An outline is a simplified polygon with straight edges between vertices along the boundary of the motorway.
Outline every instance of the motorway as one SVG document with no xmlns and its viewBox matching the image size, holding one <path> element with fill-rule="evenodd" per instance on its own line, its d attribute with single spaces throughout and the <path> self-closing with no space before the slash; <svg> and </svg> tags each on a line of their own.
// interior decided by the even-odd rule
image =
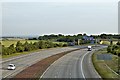
<svg viewBox="0 0 120 80">
<path fill-rule="evenodd" d="M 0 63 L 2 63 L 2 69 L 1 67 L 0 71 L 2 71 L 2 78 L 11 78 L 12 77 L 24 69 L 33 64 L 45 58 L 55 54 L 59 54 L 58 53 L 70 50 L 77 49 L 73 47 L 65 47 L 63 48 L 55 48 L 44 50 L 39 51 L 41 52 L 37 52 L 29 54 L 16 57 L 5 60 L 4 60 Z M 16 65 L 16 69 L 14 70 L 7 70 L 8 63 L 9 64 L 12 63 Z"/>
<path fill-rule="evenodd" d="M 87 51 L 87 49 L 83 49 L 76 51 L 70 53 L 62 57 L 56 61 L 48 68 L 47 69 L 40 78 L 40 79 L 43 78 L 79 78 L 83 79 L 90 78 L 101 78 L 95 70 L 92 63 L 91 58 L 92 53 L 96 50 L 101 48 L 99 47 L 100 48 L 96 48 L 91 51 Z"/>
<path fill-rule="evenodd" d="M 62 57 L 56 61 L 55 62 L 55 63 L 50 66 L 41 77 L 44 78 L 89 78 L 93 77 L 92 78 L 96 77 L 98 78 L 99 76 L 95 71 L 93 66 L 91 62 L 91 55 L 95 49 L 92 51 L 88 52 L 87 49 L 80 49 L 82 50 L 75 51 L 68 54 Z M 66 51 L 67 51 L 79 48 L 84 48 L 87 46 L 75 46 L 73 47 L 56 48 L 54 48 L 45 50 L 41 50 L 41 51 L 29 54 L 16 57 L 4 60 L 0 63 L 2 63 L 2 69 L 1 67 L 0 71 L 2 71 L 2 78 L 11 78 L 26 68 L 35 63 L 43 59 L 53 55 L 56 54 Z M 7 70 L 8 63 L 9 64 L 12 63 L 16 65 L 16 69 L 14 70 Z M 97 49 L 101 48 L 100 46 L 99 48 L 95 48 Z"/>
</svg>

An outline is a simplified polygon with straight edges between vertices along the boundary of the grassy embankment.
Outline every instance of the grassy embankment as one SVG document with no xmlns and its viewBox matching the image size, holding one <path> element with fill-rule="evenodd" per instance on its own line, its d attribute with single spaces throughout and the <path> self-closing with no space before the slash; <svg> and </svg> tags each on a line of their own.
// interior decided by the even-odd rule
<svg viewBox="0 0 120 80">
<path fill-rule="evenodd" d="M 29 43 L 33 42 L 32 43 L 40 41 L 38 40 L 6 40 L 4 41 L 0 41 L 2 44 L 3 45 L 6 47 L 8 47 L 12 44 L 17 45 L 15 44 L 19 41 L 23 44 L 27 41 Z M 2 58 L 8 58 L 20 55 L 23 55 L 28 54 L 33 52 L 37 52 L 43 49 L 39 49 L 37 50 L 29 51 L 17 53 L 9 55 L 3 55 Z M 52 42 L 58 44 L 60 43 L 65 44 L 67 43 L 64 42 Z M 1 47 L 0 50 L 2 50 Z M 1 56 L 0 55 L 0 57 L 1 57 Z"/>
<path fill-rule="evenodd" d="M 112 60 L 99 60 L 97 59 L 97 54 L 106 54 L 107 52 L 106 48 L 105 49 L 101 49 L 101 50 L 97 51 L 92 55 L 92 61 L 93 61 L 93 64 L 98 73 L 99 73 L 101 77 L 109 80 L 109 79 L 115 79 L 116 80 L 116 78 L 120 77 L 120 75 L 118 75 L 116 74 L 118 72 L 118 57 L 116 55 L 112 55 Z M 120 57 L 119 57 L 120 60 Z M 110 67 L 108 68 L 108 67 Z M 112 71 L 112 70 L 114 70 Z M 115 71 L 113 72 L 113 71 Z M 111 70 L 110 69 L 111 69 Z"/>
</svg>

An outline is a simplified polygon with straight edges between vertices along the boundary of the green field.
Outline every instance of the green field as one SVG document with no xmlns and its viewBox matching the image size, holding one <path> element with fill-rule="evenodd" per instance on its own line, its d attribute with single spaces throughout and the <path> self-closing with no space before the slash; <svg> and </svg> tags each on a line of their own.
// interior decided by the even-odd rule
<svg viewBox="0 0 120 80">
<path fill-rule="evenodd" d="M 101 41 L 100 44 L 103 44 L 110 45 L 110 42 L 108 41 Z M 113 45 L 117 43 L 119 41 L 113 41 Z"/>
<path fill-rule="evenodd" d="M 35 43 L 33 42 L 38 42 L 39 40 L 6 40 L 4 41 L 0 41 L 2 44 L 3 45 L 7 47 L 11 45 L 12 44 L 17 45 L 15 44 L 19 41 L 22 43 L 25 43 L 27 41 L 30 43 L 30 42 Z"/>
</svg>

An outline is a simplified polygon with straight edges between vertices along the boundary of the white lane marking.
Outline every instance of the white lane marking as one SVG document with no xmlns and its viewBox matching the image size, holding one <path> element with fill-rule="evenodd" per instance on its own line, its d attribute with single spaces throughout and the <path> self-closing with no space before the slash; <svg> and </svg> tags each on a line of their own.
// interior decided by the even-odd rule
<svg viewBox="0 0 120 80">
<path fill-rule="evenodd" d="M 48 70 L 49 70 L 50 66 L 49 66 L 40 77 L 40 79 L 39 80 L 43 77 Z"/>
<path fill-rule="evenodd" d="M 83 78 L 85 79 L 85 76 L 83 70 L 83 64 L 82 66 L 84 58 L 86 55 L 86 54 L 90 53 L 88 52 L 84 54 L 81 60 L 81 70 Z"/>
<path fill-rule="evenodd" d="M 92 60 L 93 59 L 90 59 L 91 63 L 90 63 L 93 68 L 94 72 L 98 75 L 98 78 L 102 78 L 101 77 L 94 67 Z M 95 49 L 90 56 L 91 58 L 92 56 L 95 50 L 96 51 L 100 49 Z"/>
<path fill-rule="evenodd" d="M 11 74 L 13 77 L 15 73 L 15 75 L 19 73 L 23 70 L 27 68 L 25 65 L 24 67 L 20 67 L 11 72 L 1 78 L 4 78 L 11 77 Z"/>
<path fill-rule="evenodd" d="M 57 61 L 58 60 L 55 61 L 46 69 L 42 75 L 41 75 L 39 80 L 42 78 L 43 78 L 43 77 L 48 70 L 49 70 L 52 65 L 54 65 Z M 62 58 L 61 56 L 59 59 Z"/>
<path fill-rule="evenodd" d="M 114 73 L 114 74 L 118 75 L 120 74 L 118 74 L 113 70 L 105 63 L 106 67 Z"/>
<path fill-rule="evenodd" d="M 55 64 L 57 61 L 58 60 L 55 61 L 46 69 L 42 75 L 41 75 L 39 80 L 42 78 L 43 78 L 43 77 L 48 70 L 49 70 L 51 66 Z"/>
<path fill-rule="evenodd" d="M 5 60 L 1 62 L 0 63 L 2 63 L 14 60 L 22 58 L 31 56 L 37 53 L 40 53 L 38 52 L 32 52 L 34 53 L 30 53 L 23 55 L 18 56 Z"/>
<path fill-rule="evenodd" d="M 4 63 L 5 62 L 10 61 L 21 58 L 34 55 L 34 54 L 42 52 L 40 51 L 36 52 L 30 53 L 27 54 L 14 57 L 3 61 L 3 59 L 0 63 Z M 46 49 L 42 49 L 40 50 L 44 50 Z M 52 48 L 51 47 L 51 49 L 52 49 Z M 61 49 L 61 48 L 60 47 L 60 49 Z M 64 51 L 64 50 L 63 49 L 63 51 Z"/>
</svg>

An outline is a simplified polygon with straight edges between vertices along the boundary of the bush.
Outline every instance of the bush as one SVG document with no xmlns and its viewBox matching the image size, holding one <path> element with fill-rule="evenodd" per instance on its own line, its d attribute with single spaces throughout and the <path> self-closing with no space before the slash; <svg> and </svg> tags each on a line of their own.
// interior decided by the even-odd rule
<svg viewBox="0 0 120 80">
<path fill-rule="evenodd" d="M 45 41 L 40 41 L 38 42 L 39 46 L 39 49 L 43 49 L 47 47 L 46 46 Z"/>
<path fill-rule="evenodd" d="M 116 55 L 120 56 L 120 48 L 116 50 Z"/>
<path fill-rule="evenodd" d="M 48 46 L 45 47 L 49 48 L 53 48 L 54 46 L 53 42 L 49 41 L 46 41 L 46 45 Z"/>
<path fill-rule="evenodd" d="M 8 47 L 4 47 L 6 46 L 2 45 L 2 51 L 1 49 L 0 54 L 7 55 L 8 55 L 18 52 L 30 51 L 38 49 L 52 48 L 55 47 L 64 47 L 69 46 L 67 44 L 59 43 L 54 43 L 50 41 L 46 41 L 40 40 L 42 41 L 31 43 L 33 42 L 29 43 L 26 41 L 23 45 L 19 40 L 17 43 L 15 48 L 14 45 L 15 44 L 12 44 Z"/>
<path fill-rule="evenodd" d="M 16 49 L 17 52 L 23 52 L 24 51 L 24 47 L 22 46 L 17 46 Z"/>
<path fill-rule="evenodd" d="M 3 45 L 2 50 L 2 55 L 7 55 L 7 47 L 4 47 Z"/>
<path fill-rule="evenodd" d="M 113 52 L 112 51 L 112 46 L 108 46 L 107 51 L 109 53 Z"/>
<path fill-rule="evenodd" d="M 18 41 L 16 45 L 16 47 L 15 47 L 17 52 L 23 52 L 24 51 L 24 47 L 20 41 Z"/>
<path fill-rule="evenodd" d="M 12 44 L 8 47 L 11 54 L 16 52 L 16 50 L 14 46 L 14 44 Z"/>
<path fill-rule="evenodd" d="M 67 44 L 63 44 L 63 47 L 67 47 L 69 45 Z"/>
<path fill-rule="evenodd" d="M 24 51 L 29 51 L 29 43 L 27 41 L 23 44 L 24 46 Z"/>
<path fill-rule="evenodd" d="M 120 46 L 118 45 L 114 45 L 112 46 L 108 46 L 107 51 L 108 53 L 112 53 L 112 54 L 120 56 Z"/>
<path fill-rule="evenodd" d="M 63 44 L 61 43 L 58 44 L 59 47 L 63 47 Z"/>
<path fill-rule="evenodd" d="M 120 41 L 119 42 L 118 40 L 117 45 L 120 45 Z"/>
<path fill-rule="evenodd" d="M 39 49 L 39 43 L 38 42 L 34 42 L 33 45 L 35 49 Z"/>
</svg>

